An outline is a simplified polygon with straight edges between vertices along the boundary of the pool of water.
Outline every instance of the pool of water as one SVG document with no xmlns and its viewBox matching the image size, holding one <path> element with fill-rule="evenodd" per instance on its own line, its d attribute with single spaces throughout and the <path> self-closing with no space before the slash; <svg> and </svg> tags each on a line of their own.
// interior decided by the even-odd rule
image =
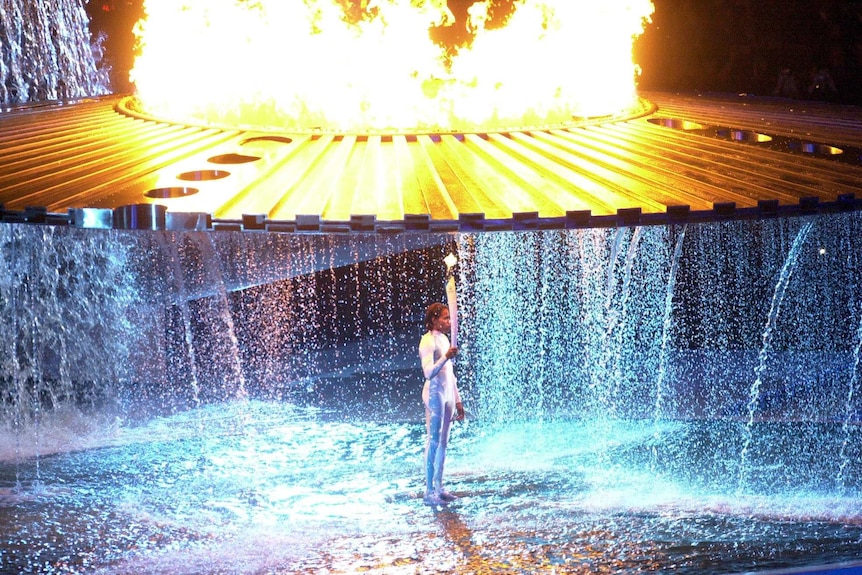
<svg viewBox="0 0 862 575">
<path fill-rule="evenodd" d="M 585 422 L 577 420 L 537 421 L 505 426 L 469 421 L 454 428 L 447 470 L 448 486 L 460 499 L 447 507 L 436 509 L 423 506 L 421 471 L 425 427 L 420 418 L 402 422 L 388 416 L 352 418 L 335 411 L 271 402 L 237 401 L 134 424 L 116 420 L 82 429 L 82 422 L 43 420 L 41 432 L 5 437 L 0 470 L 0 564 L 4 573 L 309 573 L 640 573 L 644 572 L 721 573 L 789 569 L 859 560 L 862 549 L 862 505 L 856 463 L 842 468 L 843 484 L 836 485 L 834 466 L 809 467 L 797 453 L 785 461 L 751 457 L 751 470 L 739 474 L 739 422 Z M 800 436 L 822 437 L 812 449 L 826 449 L 843 434 L 839 424 L 761 423 L 755 432 L 760 441 L 784 442 L 798 453 Z"/>
</svg>

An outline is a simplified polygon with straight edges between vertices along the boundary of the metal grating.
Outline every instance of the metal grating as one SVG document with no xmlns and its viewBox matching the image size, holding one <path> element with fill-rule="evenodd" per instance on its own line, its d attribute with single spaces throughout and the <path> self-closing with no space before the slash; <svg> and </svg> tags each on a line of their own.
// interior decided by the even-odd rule
<svg viewBox="0 0 862 575">
<path fill-rule="evenodd" d="M 492 133 L 388 134 L 278 133 L 172 124 L 131 114 L 121 99 L 113 98 L 4 110 L 0 119 L 0 221 L 63 224 L 79 226 L 172 229 L 228 229 L 309 232 L 484 231 L 515 229 L 594 227 L 753 218 L 861 209 L 862 156 L 862 111 L 853 108 L 787 100 L 647 94 L 649 105 L 640 117 L 574 124 L 565 127 Z"/>
</svg>

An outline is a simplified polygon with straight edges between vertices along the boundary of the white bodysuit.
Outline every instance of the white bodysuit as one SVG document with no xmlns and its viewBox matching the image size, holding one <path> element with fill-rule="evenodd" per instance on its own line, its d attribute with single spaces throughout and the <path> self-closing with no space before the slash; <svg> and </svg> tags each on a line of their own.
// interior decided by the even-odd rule
<svg viewBox="0 0 862 575">
<path fill-rule="evenodd" d="M 425 379 L 423 390 L 423 398 L 426 408 L 426 423 L 427 437 L 425 457 L 426 461 L 426 488 L 428 493 L 442 491 L 442 477 L 449 432 L 455 409 L 455 404 L 461 401 L 452 364 L 446 356 L 450 343 L 447 335 L 435 330 L 424 333 L 419 345 L 419 353 Z"/>
</svg>

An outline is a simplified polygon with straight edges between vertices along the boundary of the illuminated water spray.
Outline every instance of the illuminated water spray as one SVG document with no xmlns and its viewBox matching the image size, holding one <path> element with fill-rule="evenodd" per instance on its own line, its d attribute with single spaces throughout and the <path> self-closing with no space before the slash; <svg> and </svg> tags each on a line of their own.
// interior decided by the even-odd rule
<svg viewBox="0 0 862 575">
<path fill-rule="evenodd" d="M 91 39 L 88 28 L 88 19 L 82 0 L 53 0 L 49 2 L 31 2 L 19 0 L 4 0 L 0 5 L 0 35 L 3 45 L 3 56 L 0 60 L 0 104 L 14 104 L 109 94 L 108 70 L 104 68 L 102 60 L 102 38 Z"/>
<path fill-rule="evenodd" d="M 738 488 L 743 489 L 747 481 L 749 449 L 751 442 L 752 429 L 758 409 L 764 372 L 771 352 L 772 338 L 775 327 L 789 282 L 797 265 L 800 251 L 803 247 L 814 222 L 807 222 L 800 229 L 788 254 L 787 259 L 781 269 L 772 298 L 762 338 L 762 345 L 758 355 L 758 363 L 755 369 L 755 380 L 751 388 L 748 402 L 746 406 L 748 417 L 741 454 L 740 474 Z"/>
<path fill-rule="evenodd" d="M 470 369 L 483 418 L 500 423 L 574 417 L 587 419 L 606 441 L 616 420 L 648 421 L 653 444 L 648 450 L 643 463 L 655 469 L 675 469 L 685 461 L 672 422 L 698 417 L 726 422 L 731 431 L 713 447 L 745 486 L 755 490 L 793 485 L 798 452 L 816 444 L 831 453 L 842 453 L 840 460 L 819 460 L 810 485 L 834 485 L 852 459 L 836 435 L 821 428 L 828 422 L 856 416 L 854 344 L 855 323 L 825 319 L 855 317 L 853 286 L 858 284 L 854 269 L 835 263 L 827 265 L 817 246 L 828 245 L 823 253 L 832 253 L 845 224 L 833 222 L 821 229 L 809 222 L 778 224 L 727 223 L 677 229 L 673 227 L 477 235 L 462 243 L 462 265 L 471 269 L 464 277 Z M 769 427 L 768 421 L 801 419 L 814 422 L 793 438 Z M 715 476 L 701 478 L 708 484 L 725 481 L 718 471 Z M 787 470 L 773 468 L 774 459 L 784 460 Z M 819 289 L 836 294 L 827 299 Z M 855 422 L 843 427 L 856 432 Z"/>
<path fill-rule="evenodd" d="M 0 554 L 20 571 L 61 561 L 80 567 L 132 572 L 268 571 L 357 572 L 371 563 L 385 566 L 443 557 L 456 573 L 475 572 L 493 558 L 528 572 L 547 557 L 576 552 L 592 541 L 591 566 L 672 567 L 681 561 L 724 566 L 729 557 L 760 566 L 765 548 L 791 566 L 835 558 L 858 559 L 860 478 L 858 372 L 860 271 L 853 257 L 862 229 L 859 214 L 836 214 L 810 221 L 802 218 L 661 227 L 460 234 L 344 235 L 102 231 L 9 224 L 0 227 L 3 383 L 0 473 L 1 521 L 10 528 Z M 450 476 L 464 503 L 441 517 L 462 517 L 458 533 L 420 537 L 440 527 L 438 513 L 422 513 L 420 464 L 424 429 L 417 347 L 426 303 L 446 298 L 444 254 L 456 252 L 460 352 L 456 368 L 470 421 L 453 429 Z M 755 418 L 749 416 L 753 372 L 760 376 Z M 712 545 L 683 550 L 693 531 Z M 538 562 L 525 541 L 545 540 Z M 464 557 L 464 538 L 479 542 Z"/>
<path fill-rule="evenodd" d="M 686 226 L 682 226 L 678 233 L 669 270 L 665 296 L 664 317 L 661 338 L 661 348 L 656 379 L 655 398 L 653 417 L 656 428 L 654 433 L 656 442 L 660 444 L 661 434 L 660 424 L 665 420 L 665 408 L 666 380 L 671 349 L 671 340 L 673 324 L 673 307 L 677 276 L 685 235 Z M 653 453 L 652 468 L 656 467 L 657 450 L 654 446 Z"/>
<path fill-rule="evenodd" d="M 687 228 L 659 227 L 459 235 L 458 288 L 464 386 L 476 395 L 470 409 L 485 422 L 579 417 L 599 421 L 636 418 L 657 426 L 656 441 L 662 441 L 661 422 L 690 417 L 738 421 L 740 473 L 748 474 L 747 463 L 761 458 L 760 420 L 796 418 L 843 421 L 847 438 L 854 434 L 858 395 L 842 370 L 857 370 L 858 359 L 845 365 L 858 345 L 854 267 L 838 266 L 833 258 L 844 252 L 841 227 L 855 225 L 853 216 L 840 216 L 823 225 L 784 223 L 721 223 Z M 395 254 L 402 239 L 230 234 L 84 232 L 4 226 L 4 256 L 10 263 L 2 277 L 5 344 L 3 375 L 19 399 L 4 404 L 7 414 L 26 424 L 40 412 L 23 407 L 65 403 L 84 388 L 94 396 L 122 398 L 131 379 L 154 401 L 179 394 L 193 405 L 260 394 L 275 397 L 320 390 L 320 383 L 369 372 L 371 365 L 412 373 L 415 338 L 403 330 L 426 303 L 446 296 L 408 286 L 436 284 L 428 277 L 429 262 L 417 268 L 410 251 L 370 264 L 361 259 L 363 242 L 375 242 Z M 54 239 L 57 234 L 76 236 L 78 243 Z M 754 234 L 760 245 L 740 240 Z M 443 274 L 440 254 L 433 265 Z"/>
<path fill-rule="evenodd" d="M 651 401 L 631 402 L 628 397 L 654 398 L 665 308 L 655 305 L 665 285 L 670 256 L 666 243 L 667 228 L 582 231 L 477 235 L 463 248 L 473 270 L 468 285 L 477 329 L 473 343 L 482 354 L 471 362 L 477 383 L 483 392 L 484 416 L 493 419 L 531 419 L 539 413 L 546 417 L 581 415 L 599 418 L 642 417 L 651 412 Z"/>
<path fill-rule="evenodd" d="M 0 418 L 0 436 L 5 458 L 13 447 L 24 458 L 44 452 L 53 452 L 63 440 L 53 434 L 45 418 L 76 420 L 76 405 L 95 410 L 101 415 L 74 421 L 84 436 L 112 420 L 111 406 L 119 399 L 120 389 L 135 378 L 129 368 L 143 347 L 132 318 L 136 316 L 138 287 L 128 267 L 129 239 L 112 232 L 91 234 L 47 227 L 37 229 L 5 224 L 0 227 L 0 314 L 4 318 L 0 323 Z M 35 432 L 36 445 L 21 445 L 21 439 L 31 437 Z"/>
<path fill-rule="evenodd" d="M 858 420 L 862 411 L 858 397 L 860 377 L 862 377 L 860 370 L 860 351 L 862 351 L 862 318 L 860 318 L 859 328 L 856 334 L 855 345 L 853 351 L 852 374 L 847 385 L 847 396 L 842 425 L 843 437 L 839 454 L 840 465 L 838 473 L 838 482 L 840 486 L 845 486 L 851 479 L 848 475 L 848 468 L 851 464 L 852 458 L 851 454 L 855 451 L 851 442 L 856 441 L 858 444 Z"/>
</svg>

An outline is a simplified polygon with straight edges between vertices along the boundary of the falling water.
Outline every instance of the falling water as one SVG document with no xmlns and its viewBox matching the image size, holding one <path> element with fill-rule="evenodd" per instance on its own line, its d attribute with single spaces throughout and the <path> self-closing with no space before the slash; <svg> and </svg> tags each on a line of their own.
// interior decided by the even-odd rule
<svg viewBox="0 0 862 575">
<path fill-rule="evenodd" d="M 188 303 L 189 298 L 186 289 L 186 283 L 178 243 L 166 241 L 165 248 L 168 254 L 170 276 L 173 280 L 173 292 L 176 296 L 176 300 L 181 319 L 182 339 L 185 351 L 184 357 L 188 358 L 189 374 L 189 381 L 192 395 L 191 400 L 194 406 L 200 406 L 200 387 L 197 372 L 197 361 L 195 355 L 194 337 L 192 327 L 191 316 Z"/>
<path fill-rule="evenodd" d="M 5 225 L 0 225 L 0 296 L 0 339 L 5 347 L 0 365 L 0 381 L 4 386 L 0 407 L 3 418 L 0 434 L 5 440 L 10 432 L 23 432 L 32 425 L 50 425 L 44 420 L 50 414 L 70 425 L 91 424 L 85 420 L 75 422 L 64 418 L 71 415 L 67 410 L 73 404 L 88 406 L 109 413 L 119 387 L 129 382 L 132 375 L 126 369 L 137 343 L 134 331 L 130 331 L 130 318 L 135 314 L 137 287 L 127 267 L 128 245 L 121 236 L 112 232 L 83 233 L 47 227 Z M 20 448 L 20 455 L 24 457 L 57 449 L 49 426 L 36 436 L 34 446 Z M 4 441 L 6 447 L 14 442 Z"/>
<path fill-rule="evenodd" d="M 682 227 L 677 237 L 669 271 L 665 295 L 664 320 L 662 325 L 661 346 L 656 383 L 655 402 L 654 406 L 653 419 L 656 424 L 656 429 L 654 433 L 654 439 L 657 444 L 661 442 L 661 430 L 659 425 L 665 418 L 664 408 L 666 377 L 668 369 L 669 349 L 671 338 L 671 331 L 673 315 L 673 298 L 676 285 L 676 279 L 685 236 L 685 226 Z M 653 457 L 652 466 L 655 470 L 657 463 L 657 450 L 654 446 L 652 457 Z"/>
<path fill-rule="evenodd" d="M 101 38 L 91 39 L 88 29 L 88 18 L 81 0 L 54 0 L 50 2 L 14 0 L 1 0 L 0 5 L 0 36 L 3 40 L 3 53 L 0 59 L 0 104 L 15 104 L 102 95 L 109 93 L 108 70 L 101 66 Z"/>
<path fill-rule="evenodd" d="M 857 219 L 841 215 L 814 228 L 810 221 L 742 222 L 698 226 L 681 232 L 668 228 L 642 228 L 639 237 L 625 235 L 625 230 L 590 230 L 477 236 L 464 243 L 462 258 L 471 269 L 464 292 L 471 327 L 470 377 L 482 417 L 492 421 L 528 421 L 537 417 L 534 407 L 542 404 L 542 417 L 580 417 L 602 425 L 618 420 L 651 421 L 650 459 L 665 473 L 685 475 L 714 488 L 724 484 L 728 473 L 739 476 L 744 468 L 758 468 L 754 489 L 770 489 L 799 483 L 792 461 L 813 449 L 839 450 L 816 422 L 829 421 L 846 404 L 839 391 L 847 376 L 845 343 L 850 340 L 841 301 L 853 296 L 857 270 L 842 263 L 839 255 L 848 251 L 832 245 L 851 234 Z M 714 470 L 681 468 L 682 453 L 698 445 L 677 446 L 680 420 L 715 419 L 714 435 L 691 440 L 716 442 Z M 790 447 L 774 438 L 768 422 L 781 419 L 811 421 L 798 431 L 800 444 Z M 823 460 L 798 488 L 834 485 L 838 462 Z M 830 246 L 816 262 L 800 256 L 807 240 Z M 758 414 L 750 414 L 752 384 L 745 377 L 753 372 L 757 374 Z M 789 318 L 778 325 L 778 312 L 786 307 Z M 739 442 L 716 438 L 725 433 L 739 436 Z M 766 333 L 755 326 L 768 317 Z M 774 464 L 775 459 L 788 461 L 785 468 Z M 790 286 L 791 273 L 800 280 Z M 789 247 L 783 238 L 796 238 Z"/>
<path fill-rule="evenodd" d="M 247 391 L 241 365 L 239 347 L 225 283 L 223 268 L 224 263 L 217 249 L 211 234 L 201 234 L 199 247 L 203 250 L 202 260 L 207 263 L 209 282 L 216 288 L 211 303 L 215 308 L 208 314 L 212 317 L 217 317 L 224 327 L 219 332 L 224 334 L 218 355 L 223 357 L 221 368 L 225 382 L 225 387 L 236 398 L 247 398 Z"/>
<path fill-rule="evenodd" d="M 494 421 L 533 419 L 535 406 L 540 397 L 543 417 L 571 417 L 574 413 L 601 418 L 641 416 L 652 411 L 645 404 L 637 405 L 626 398 L 633 394 L 653 396 L 660 343 L 665 310 L 653 305 L 664 296 L 670 256 L 664 228 L 476 235 L 463 244 L 461 259 L 472 269 L 464 289 L 465 305 L 477 326 L 469 342 L 478 350 L 470 356 L 472 378 L 479 387 L 481 416 Z M 639 371 L 630 369 L 636 360 Z"/>
<path fill-rule="evenodd" d="M 749 470 L 749 451 L 752 439 L 752 433 L 760 397 L 763 376 L 771 350 L 773 334 L 787 288 L 798 262 L 799 254 L 813 226 L 813 222 L 809 221 L 800 229 L 783 265 L 773 294 L 762 338 L 762 344 L 758 356 L 758 364 L 754 371 L 755 375 L 755 380 L 749 393 L 749 400 L 746 407 L 747 411 L 747 423 L 744 429 L 744 439 L 740 457 L 740 465 L 738 489 L 744 489 L 747 483 Z"/>
<path fill-rule="evenodd" d="M 641 235 L 641 228 L 634 228 L 631 232 L 628 248 L 625 253 L 622 282 L 618 294 L 615 285 L 615 270 L 617 258 L 620 251 L 623 229 L 618 230 L 614 241 L 610 264 L 608 268 L 608 277 L 605 303 L 607 322 L 604 345 L 605 356 L 599 367 L 599 372 L 611 376 L 605 378 L 611 385 L 606 386 L 602 394 L 603 405 L 611 416 L 616 416 L 617 412 L 616 402 L 619 397 L 619 387 L 622 381 L 622 352 L 624 348 L 623 327 L 628 319 L 628 304 L 631 296 L 632 284 L 632 271 Z"/>
<path fill-rule="evenodd" d="M 858 435 L 859 410 L 857 397 L 858 393 L 860 370 L 860 362 L 862 351 L 862 313 L 860 313 L 859 327 L 856 334 L 853 356 L 851 376 L 847 385 L 847 393 L 845 410 L 842 425 L 842 433 L 843 437 L 839 453 L 839 466 L 837 480 L 839 486 L 845 487 L 850 479 L 847 475 L 847 470 L 851 463 L 855 451 L 853 447 L 853 438 Z"/>
<path fill-rule="evenodd" d="M 862 271 L 847 254 L 858 249 L 862 216 L 842 214 L 809 221 L 796 219 L 659 227 L 383 237 L 379 236 L 95 231 L 7 224 L 0 226 L 0 278 L 3 453 L 0 462 L 0 524 L 10 536 L 0 543 L 0 561 L 26 572 L 300 573 L 446 569 L 457 574 L 489 570 L 492 563 L 512 572 L 552 572 L 559 569 L 678 570 L 702 573 L 790 567 L 858 559 L 862 463 L 856 445 L 855 401 L 862 307 L 857 304 Z M 420 502 L 424 422 L 417 352 L 425 304 L 444 298 L 444 255 L 457 248 L 462 352 L 454 365 L 471 423 L 454 427 L 447 464 L 449 487 L 462 499 L 435 514 Z M 753 370 L 761 376 L 756 418 L 747 418 Z M 736 490 L 742 449 L 750 470 L 744 492 Z M 190 365 L 197 366 L 198 401 L 191 398 Z M 771 330 L 765 346 L 763 317 Z"/>
</svg>

